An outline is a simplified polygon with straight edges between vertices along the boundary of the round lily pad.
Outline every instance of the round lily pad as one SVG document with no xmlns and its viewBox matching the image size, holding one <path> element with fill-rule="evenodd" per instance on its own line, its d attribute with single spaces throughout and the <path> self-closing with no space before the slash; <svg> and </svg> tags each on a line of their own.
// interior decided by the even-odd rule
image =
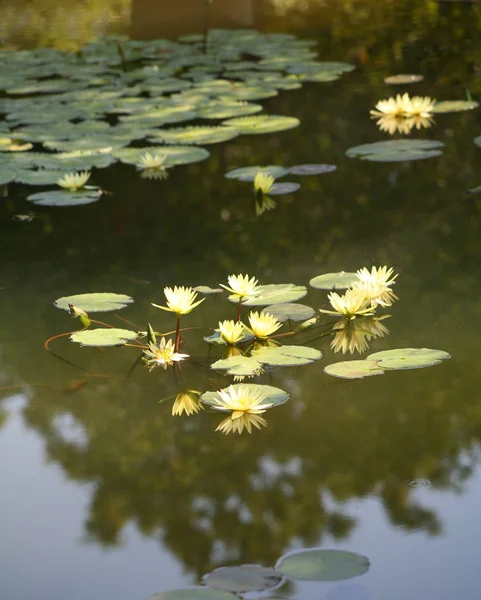
<svg viewBox="0 0 481 600">
<path fill-rule="evenodd" d="M 206 159 L 211 154 L 206 148 L 183 146 L 148 146 L 140 148 L 130 148 L 114 149 L 112 153 L 117 159 L 126 164 L 136 165 L 139 163 L 141 156 L 147 152 L 151 154 L 160 154 L 166 157 L 164 165 L 167 167 L 198 162 Z"/>
<path fill-rule="evenodd" d="M 257 113 L 263 109 L 262 105 L 258 104 L 243 102 L 236 102 L 210 102 L 208 105 L 197 110 L 198 116 L 205 119 L 226 119 L 236 117 L 249 115 Z"/>
<path fill-rule="evenodd" d="M 133 298 L 124 294 L 100 292 L 102 293 L 92 293 L 78 294 L 59 298 L 53 303 L 56 307 L 70 312 L 69 303 L 87 312 L 107 312 L 124 308 L 128 305 L 134 302 Z"/>
<path fill-rule="evenodd" d="M 237 130 L 232 127 L 197 126 L 197 127 L 174 128 L 162 131 L 161 130 L 149 139 L 154 142 L 162 142 L 168 144 L 211 144 L 228 141 L 238 136 Z"/>
<path fill-rule="evenodd" d="M 0 167 L 0 185 L 4 185 L 14 181 L 16 176 L 15 172 L 10 170 L 6 168 Z"/>
<path fill-rule="evenodd" d="M 273 184 L 267 195 L 285 195 L 300 190 L 300 184 L 295 182 L 283 182 L 279 183 Z"/>
<path fill-rule="evenodd" d="M 240 356 L 232 356 L 225 359 L 218 360 L 211 365 L 211 369 L 216 370 L 225 370 L 226 374 L 234 376 L 251 377 L 262 372 L 263 368 L 262 363 L 253 358 L 239 355 Z"/>
<path fill-rule="evenodd" d="M 443 360 L 451 358 L 450 354 L 444 351 L 424 348 L 403 348 L 384 351 L 374 353 L 368 356 L 367 359 L 377 361 L 378 366 L 384 369 L 392 369 L 396 370 L 420 368 L 431 366 L 438 364 Z"/>
<path fill-rule="evenodd" d="M 267 307 L 262 310 L 262 313 L 269 313 L 280 321 L 284 322 L 289 320 L 294 321 L 303 321 L 309 319 L 315 315 L 315 310 L 308 306 L 296 303 L 283 303 L 279 304 L 275 304 Z"/>
<path fill-rule="evenodd" d="M 75 332 L 70 336 L 70 340 L 84 346 L 99 347 L 118 346 L 123 345 L 138 338 L 138 334 L 136 332 L 124 329 L 112 328 L 100 328 L 98 329 L 88 329 Z"/>
<path fill-rule="evenodd" d="M 237 596 L 229 592 L 209 587 L 199 586 L 193 586 L 188 588 L 166 591 L 151 596 L 149 600 L 238 600 Z"/>
<path fill-rule="evenodd" d="M 102 194 L 102 190 L 96 189 L 92 190 L 82 189 L 77 191 L 55 190 L 36 193 L 28 196 L 27 200 L 41 206 L 72 206 L 83 205 L 93 203 L 99 200 Z"/>
<path fill-rule="evenodd" d="M 328 173 L 336 170 L 338 168 L 334 165 L 324 164 L 304 164 L 302 165 L 297 165 L 289 168 L 289 173 L 293 175 L 301 176 L 305 176 L 321 174 Z"/>
<path fill-rule="evenodd" d="M 240 387 L 249 389 L 253 392 L 262 394 L 265 398 L 265 403 L 269 403 L 275 406 L 285 403 L 289 398 L 289 394 L 285 391 L 279 388 L 267 385 L 255 384 L 234 384 L 233 387 L 236 388 Z M 215 409 L 224 411 L 228 410 L 220 402 L 220 398 L 217 392 L 210 392 L 208 391 L 201 395 L 201 401 Z"/>
<path fill-rule="evenodd" d="M 418 74 L 398 74 L 396 75 L 392 75 L 385 78 L 384 81 L 386 84 L 395 85 L 409 84 L 419 82 L 423 80 L 425 76 Z"/>
<path fill-rule="evenodd" d="M 263 591 L 277 586 L 283 581 L 284 577 L 274 569 L 262 566 L 261 565 L 245 565 L 226 567 L 220 567 L 203 576 L 203 582 L 209 587 L 237 593 L 244 593 L 256 591 Z"/>
<path fill-rule="evenodd" d="M 359 280 L 355 272 L 348 272 L 340 271 L 342 272 L 328 273 L 317 276 L 310 280 L 309 285 L 315 289 L 330 290 L 336 290 L 346 289 L 352 286 L 352 284 Z"/>
<path fill-rule="evenodd" d="M 281 304 L 295 302 L 301 299 L 307 295 L 307 288 L 304 286 L 298 286 L 294 284 L 268 284 L 270 285 L 260 286 L 260 294 L 242 303 L 246 306 L 268 306 L 274 304 Z M 238 300 L 232 300 L 236 302 Z"/>
<path fill-rule="evenodd" d="M 224 290 L 221 288 L 212 288 L 208 286 L 206 286 L 201 285 L 193 288 L 194 290 L 200 293 L 208 295 L 222 293 Z"/>
<path fill-rule="evenodd" d="M 276 565 L 276 569 L 287 577 L 297 580 L 318 581 L 337 581 L 351 578 L 364 574 L 369 569 L 370 563 L 368 558 L 356 553 L 340 550 L 309 549 L 289 553 L 280 558 Z"/>
<path fill-rule="evenodd" d="M 251 356 L 260 362 L 272 366 L 300 366 L 312 363 L 322 357 L 322 352 L 316 349 L 303 346 L 290 345 L 290 346 L 269 347 L 265 346 L 253 351 Z"/>
<path fill-rule="evenodd" d="M 341 378 L 350 379 L 361 379 L 369 376 L 385 374 L 384 372 L 376 360 L 353 360 L 351 361 L 345 361 L 332 364 L 325 367 L 324 371 L 326 374 Z"/>
<path fill-rule="evenodd" d="M 237 179 L 241 181 L 254 181 L 256 174 L 260 172 L 275 178 L 281 177 L 288 173 L 288 169 L 280 166 L 272 165 L 267 166 L 257 166 L 237 168 L 230 171 L 225 174 L 225 177 L 231 179 Z"/>
<path fill-rule="evenodd" d="M 26 170 L 18 171 L 15 178 L 16 182 L 29 185 L 51 185 L 56 184 L 59 179 L 66 173 L 62 170 L 52 170 L 43 169 L 39 170 Z"/>
<path fill-rule="evenodd" d="M 479 103 L 475 101 L 465 100 L 466 101 L 456 100 L 451 101 L 444 101 L 436 102 L 433 107 L 432 112 L 437 113 L 447 113 L 467 111 L 472 110 L 478 107 Z"/>
<path fill-rule="evenodd" d="M 378 142 L 352 147 L 345 152 L 348 157 L 377 162 L 392 162 L 401 161 L 420 160 L 438 156 L 442 154 L 441 148 L 445 145 L 442 142 L 433 140 L 407 139 L 391 140 Z"/>
<path fill-rule="evenodd" d="M 300 123 L 299 119 L 292 117 L 272 115 L 256 115 L 229 119 L 221 123 L 224 125 L 234 127 L 239 133 L 247 135 L 258 134 L 273 133 L 297 127 Z"/>
</svg>

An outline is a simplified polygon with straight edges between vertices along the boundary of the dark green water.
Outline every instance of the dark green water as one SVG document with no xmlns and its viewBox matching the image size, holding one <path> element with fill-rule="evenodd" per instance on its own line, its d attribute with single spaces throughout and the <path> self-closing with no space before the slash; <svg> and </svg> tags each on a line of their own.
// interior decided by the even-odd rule
<svg viewBox="0 0 481 600">
<path fill-rule="evenodd" d="M 481 429 L 479 346 L 481 303 L 481 202 L 463 191 L 481 184 L 481 151 L 472 140 L 481 133 L 480 110 L 439 116 L 427 135 L 447 144 L 442 157 L 417 162 L 369 163 L 344 157 L 347 149 L 355 145 L 389 138 L 369 118 L 369 111 L 379 99 L 405 90 L 384 85 L 383 77 L 398 72 L 421 72 L 426 79 L 408 91 L 445 99 L 480 98 L 481 43 L 479 37 L 480 9 L 469 4 L 387 3 L 384 13 L 375 7 L 355 8 L 349 21 L 325 21 L 321 10 L 291 16 L 298 35 L 318 38 L 321 58 L 357 61 L 357 70 L 332 83 L 310 84 L 262 102 L 268 113 L 296 116 L 302 121 L 297 129 L 265 136 L 245 136 L 211 148 L 212 156 L 203 163 L 175 168 L 167 181 L 141 181 L 133 169 L 117 166 L 96 173 L 95 182 L 111 192 L 95 204 L 68 209 L 36 208 L 33 222 L 14 222 L 11 215 L 28 212 L 27 187 L 12 187 L 0 207 L 1 375 L 2 392 L 0 531 L 1 600 L 132 600 L 200 581 L 202 575 L 218 565 L 252 563 L 271 565 L 287 550 L 318 546 L 351 550 L 370 557 L 371 569 L 353 582 L 292 584 L 275 593 L 286 598 L 348 600 L 478 599 L 481 593 L 479 562 L 481 474 L 479 468 Z M 64 294 L 105 290 L 130 294 L 136 301 L 120 315 L 142 325 L 148 318 L 160 331 L 172 327 L 172 319 L 151 307 L 151 302 L 162 303 L 164 285 L 218 285 L 228 274 L 246 272 L 266 283 L 304 283 L 321 273 L 374 265 L 392 264 L 399 276 L 388 337 L 372 343 L 371 351 L 407 346 L 441 348 L 453 356 L 438 366 L 352 382 L 327 377 L 322 367 L 342 357 L 332 354 L 327 340 L 316 343 L 326 353 L 320 364 L 274 371 L 260 381 L 290 390 L 292 400 L 267 414 L 268 427 L 249 436 L 224 436 L 214 432 L 219 417 L 205 412 L 191 418 L 171 418 L 171 405 L 158 400 L 179 390 L 179 381 L 169 372 L 138 370 L 125 379 L 136 356 L 123 347 L 102 353 L 59 340 L 54 349 L 63 357 L 100 376 L 95 377 L 44 352 L 44 339 L 67 330 L 72 322 L 51 303 Z M 302 179 L 299 193 L 280 198 L 277 208 L 256 218 L 250 185 L 224 179 L 225 170 L 243 165 L 318 163 L 337 164 L 337 172 Z M 229 383 L 202 366 L 202 360 L 182 365 L 186 386 L 202 390 Z M 211 297 L 189 317 L 188 326 L 208 326 L 227 315 L 223 299 Z M 310 291 L 305 304 L 324 305 L 325 293 Z M 88 382 L 76 391 L 65 391 L 78 379 Z M 287 26 L 285 21 L 271 17 L 270 27 Z M 190 353 L 204 357 L 193 339 Z"/>
</svg>

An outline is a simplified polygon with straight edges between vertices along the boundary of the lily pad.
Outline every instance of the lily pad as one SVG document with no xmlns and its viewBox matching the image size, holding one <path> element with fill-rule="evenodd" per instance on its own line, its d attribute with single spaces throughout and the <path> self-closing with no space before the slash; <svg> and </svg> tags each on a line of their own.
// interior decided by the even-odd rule
<svg viewBox="0 0 481 600">
<path fill-rule="evenodd" d="M 338 168 L 334 165 L 324 164 L 304 164 L 302 165 L 297 165 L 289 168 L 289 173 L 293 175 L 301 176 L 305 176 L 321 174 L 328 173 L 336 170 Z"/>
<path fill-rule="evenodd" d="M 41 206 L 65 206 L 63 207 L 82 205 L 93 203 L 99 200 L 102 194 L 102 190 L 97 189 L 91 190 L 84 189 L 76 191 L 56 190 L 36 193 L 28 196 L 27 200 Z"/>
<path fill-rule="evenodd" d="M 434 140 L 406 139 L 391 140 L 378 142 L 352 147 L 345 152 L 348 157 L 377 162 L 389 162 L 419 160 L 440 156 L 443 152 L 439 149 L 445 146 L 442 142 Z"/>
<path fill-rule="evenodd" d="M 308 306 L 296 303 L 282 303 L 280 304 L 276 304 L 263 309 L 261 313 L 269 313 L 280 321 L 285 322 L 289 320 L 294 321 L 303 321 L 309 319 L 315 315 L 315 310 Z"/>
<path fill-rule="evenodd" d="M 257 113 L 263 109 L 262 105 L 258 104 L 243 102 L 236 102 L 210 102 L 208 105 L 197 110 L 198 116 L 205 119 L 226 119 L 236 117 L 249 115 Z"/>
<path fill-rule="evenodd" d="M 307 288 L 304 286 L 299 286 L 290 283 L 288 284 L 271 284 L 263 286 L 260 286 L 260 293 L 255 297 L 250 299 L 243 303 L 246 306 L 268 306 L 274 304 L 281 304 L 295 302 L 301 299 L 307 295 Z M 234 298 L 232 301 L 237 302 Z"/>
<path fill-rule="evenodd" d="M 298 126 L 300 123 L 299 119 L 293 117 L 273 115 L 256 115 L 229 119 L 221 123 L 224 125 L 233 127 L 240 133 L 246 135 L 272 133 L 290 129 Z"/>
<path fill-rule="evenodd" d="M 234 384 L 233 387 L 236 388 L 240 387 L 249 389 L 253 392 L 262 394 L 265 398 L 266 403 L 270 403 L 274 406 L 280 405 L 286 402 L 289 398 L 289 394 L 285 391 L 279 388 L 267 385 L 255 384 Z M 212 392 L 208 391 L 201 395 L 201 401 L 217 410 L 228 411 L 220 402 L 220 398 L 217 392 Z"/>
<path fill-rule="evenodd" d="M 208 286 L 206 286 L 201 285 L 193 288 L 194 290 L 200 293 L 208 295 L 222 293 L 224 290 L 221 288 L 212 288 Z"/>
<path fill-rule="evenodd" d="M 4 185 L 14 181 L 16 176 L 15 172 L 10 170 L 6 168 L 0 167 L 0 185 Z"/>
<path fill-rule="evenodd" d="M 260 172 L 273 177 L 278 178 L 283 176 L 289 172 L 286 168 L 274 165 L 267 166 L 257 166 L 237 168 L 230 171 L 225 174 L 225 177 L 231 179 L 236 179 L 242 181 L 254 181 L 256 174 Z"/>
<path fill-rule="evenodd" d="M 134 302 L 133 298 L 124 294 L 100 292 L 102 293 L 92 293 L 78 294 L 59 298 L 53 303 L 56 307 L 69 312 L 69 303 L 87 312 L 107 312 L 124 308 L 128 305 Z"/>
<path fill-rule="evenodd" d="M 409 84 L 419 82 L 423 80 L 425 76 L 418 74 L 399 74 L 395 75 L 392 75 L 385 78 L 384 81 L 387 84 L 394 85 L 398 85 Z"/>
<path fill-rule="evenodd" d="M 18 171 L 15 178 L 16 182 L 28 185 L 51 185 L 56 184 L 58 180 L 66 173 L 62 170 L 51 170 L 44 169 L 40 170 L 28 170 Z"/>
<path fill-rule="evenodd" d="M 217 568 L 203 577 L 203 582 L 208 586 L 212 588 L 238 593 L 244 593 L 256 591 L 262 591 L 276 587 L 284 580 L 283 576 L 273 568 L 269 568 L 258 565 L 252 565 L 248 564 L 239 566 L 223 567 Z"/>
<path fill-rule="evenodd" d="M 130 148 L 114 149 L 112 153 L 117 159 L 124 163 L 132 165 L 138 165 L 141 156 L 147 152 L 151 154 L 158 153 L 166 157 L 164 167 L 170 167 L 178 165 L 194 163 L 204 160 L 209 157 L 210 152 L 204 148 L 184 146 L 148 146 L 140 148 Z"/>
<path fill-rule="evenodd" d="M 211 144 L 228 141 L 238 136 L 238 131 L 232 127 L 196 126 L 197 127 L 174 128 L 155 133 L 155 136 L 150 136 L 150 141 L 157 142 L 162 142 L 168 144 Z"/>
<path fill-rule="evenodd" d="M 225 370 L 227 375 L 250 377 L 261 373 L 263 369 L 262 363 L 251 357 L 242 356 L 232 356 L 225 359 L 218 360 L 211 365 L 211 369 L 216 370 Z"/>
<path fill-rule="evenodd" d="M 213 344 L 223 345 L 227 345 L 227 342 L 223 339 L 218 330 L 215 330 L 210 336 L 206 336 L 202 339 L 208 343 Z M 235 344 L 240 344 L 253 338 L 254 336 L 246 330 L 244 331 Z"/>
<path fill-rule="evenodd" d="M 447 113 L 467 111 L 472 110 L 478 107 L 479 103 L 475 101 L 469 100 L 455 100 L 451 101 L 440 101 L 435 103 L 432 112 L 437 113 Z"/>
<path fill-rule="evenodd" d="M 316 349 L 303 346 L 289 345 L 291 346 L 266 347 L 262 347 L 252 352 L 252 357 L 262 363 L 272 366 L 300 366 L 312 363 L 322 357 L 322 352 Z"/>
<path fill-rule="evenodd" d="M 300 189 L 300 184 L 295 182 L 284 182 L 280 183 L 273 184 L 267 195 L 283 195 L 287 194 L 292 193 Z"/>
<path fill-rule="evenodd" d="M 348 272 L 340 271 L 342 272 L 328 273 L 317 276 L 310 280 L 309 285 L 315 289 L 330 290 L 336 290 L 346 289 L 352 286 L 352 284 L 359 280 L 355 272 Z"/>
<path fill-rule="evenodd" d="M 166 591 L 151 596 L 149 600 L 238 600 L 237 596 L 231 593 L 225 591 L 202 586 L 193 586 L 188 588 Z"/>
<path fill-rule="evenodd" d="M 78 343 L 83 346 L 97 347 L 118 346 L 123 345 L 136 339 L 138 336 L 137 332 L 124 329 L 112 328 L 101 328 L 97 329 L 88 329 L 76 332 L 71 335 L 69 339 L 74 342 Z"/>
<path fill-rule="evenodd" d="M 370 563 L 368 558 L 356 553 L 340 550 L 308 549 L 289 553 L 280 558 L 276 565 L 276 569 L 287 577 L 295 580 L 318 581 L 337 581 L 351 578 L 364 574 L 369 569 Z"/>
<path fill-rule="evenodd" d="M 374 353 L 365 358 L 376 361 L 379 366 L 384 369 L 391 369 L 396 370 L 422 368 L 438 364 L 443 360 L 451 358 L 450 354 L 444 351 L 424 348 L 405 348 L 401 349 L 396 349 Z"/>
<path fill-rule="evenodd" d="M 350 361 L 344 361 L 325 366 L 324 371 L 326 374 L 341 378 L 350 379 L 361 379 L 369 376 L 385 374 L 384 372 L 375 360 L 354 360 Z"/>
</svg>

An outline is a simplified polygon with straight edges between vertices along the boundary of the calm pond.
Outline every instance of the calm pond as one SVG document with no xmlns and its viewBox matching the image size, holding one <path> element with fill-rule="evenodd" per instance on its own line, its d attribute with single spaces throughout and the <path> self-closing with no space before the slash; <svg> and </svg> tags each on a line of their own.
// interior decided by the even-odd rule
<svg viewBox="0 0 481 600">
<path fill-rule="evenodd" d="M 150 600 L 235 600 L 240 597 L 294 600 L 477 600 L 481 597 L 480 540 L 481 457 L 480 330 L 481 304 L 481 195 L 472 190 L 481 185 L 481 122 L 481 6 L 470 2 L 217 0 L 212 3 L 109 0 L 88 3 L 4 0 L 0 9 L 0 242 L 1 253 L 0 474 L 0 600 Z M 179 319 L 184 330 L 174 353 L 176 314 L 151 305 L 166 306 L 165 286 L 203 286 L 194 301 L 204 301 Z M 62 297 L 101 292 L 123 294 L 118 311 L 92 311 L 92 297 L 69 300 L 95 323 L 69 340 L 88 318 L 72 319 Z M 283 325 L 266 340 L 249 313 L 269 307 Z M 67 191 L 56 182 L 68 173 L 91 172 L 86 188 Z M 423 75 L 422 81 L 385 83 L 387 77 L 402 74 Z M 236 346 L 223 343 L 218 321 L 224 323 L 224 337 L 244 336 Z M 276 182 L 254 175 L 270 164 Z M 393 267 L 395 286 L 386 273 L 371 272 L 372 267 Z M 222 570 L 202 579 L 216 568 L 244 565 L 271 567 Z M 238 310 L 250 330 L 234 328 Z M 222 404 L 240 392 L 232 413 Z M 237 292 L 244 290 L 229 302 L 223 284 Z M 246 177 L 229 171 L 253 166 Z M 250 411 L 237 406 L 249 393 Z M 407 93 L 389 105 L 377 103 Z M 239 282 L 239 273 L 259 281 Z M 326 284 L 312 279 L 331 273 Z M 341 298 L 328 295 L 334 283 Z"/>
</svg>

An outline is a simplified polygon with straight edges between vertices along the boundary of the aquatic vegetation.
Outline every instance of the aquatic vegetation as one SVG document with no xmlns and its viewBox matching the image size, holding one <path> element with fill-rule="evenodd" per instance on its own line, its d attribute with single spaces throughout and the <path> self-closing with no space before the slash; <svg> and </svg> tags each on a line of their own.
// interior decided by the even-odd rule
<svg viewBox="0 0 481 600">
<path fill-rule="evenodd" d="M 189 357 L 189 355 L 180 353 L 177 352 L 174 346 L 174 343 L 170 338 L 167 342 L 162 336 L 160 343 L 149 342 L 147 348 L 143 352 L 143 359 L 145 362 L 151 369 L 157 366 L 161 366 L 165 369 L 177 362 Z"/>
<path fill-rule="evenodd" d="M 253 426 L 259 429 L 267 424 L 264 418 L 259 416 L 274 405 L 268 401 L 268 397 L 262 393 L 262 390 L 251 385 L 237 384 L 217 392 L 216 405 L 211 405 L 215 410 L 224 411 L 231 411 L 231 414 L 227 417 L 217 426 L 216 431 L 221 431 L 227 434 L 233 432 L 241 433 L 245 428 L 251 434 Z"/>
<path fill-rule="evenodd" d="M 389 315 L 385 315 L 381 317 L 361 317 L 356 319 L 342 318 L 333 325 L 333 330 L 334 336 L 330 345 L 331 349 L 335 352 L 341 352 L 345 354 L 349 351 L 352 355 L 356 352 L 361 353 L 365 352 L 369 346 L 369 342 L 373 339 L 385 336 L 389 334 L 389 330 L 381 321 L 389 317 Z"/>
<path fill-rule="evenodd" d="M 398 299 L 390 287 L 395 283 L 398 274 L 394 275 L 394 268 L 382 267 L 372 267 L 371 272 L 367 268 L 363 268 L 355 272 L 359 281 L 353 284 L 354 288 L 362 291 L 368 299 L 370 298 L 372 307 L 378 304 L 382 306 L 391 306 L 394 300 Z"/>
<path fill-rule="evenodd" d="M 219 332 L 222 339 L 229 345 L 233 345 L 243 340 L 245 331 L 244 326 L 241 322 L 237 321 L 229 320 L 225 320 L 219 323 Z"/>
<path fill-rule="evenodd" d="M 268 337 L 277 331 L 283 324 L 274 316 L 266 312 L 259 313 L 257 312 L 251 312 L 248 317 L 250 327 L 248 328 L 256 338 L 262 339 Z"/>
<path fill-rule="evenodd" d="M 356 288 L 349 288 L 342 296 L 333 291 L 327 296 L 331 306 L 335 310 L 324 309 L 320 309 L 321 312 L 328 314 L 344 316 L 349 319 L 353 319 L 357 316 L 373 315 L 375 309 L 372 305 L 371 300 L 362 289 Z"/>
<path fill-rule="evenodd" d="M 254 298 L 260 294 L 261 288 L 258 284 L 258 280 L 254 277 L 250 277 L 247 275 L 238 274 L 240 275 L 232 275 L 228 276 L 228 285 L 220 284 L 221 286 L 232 294 L 232 300 L 241 302 L 247 299 Z"/>
<path fill-rule="evenodd" d="M 137 164 L 137 168 L 142 172 L 141 176 L 145 178 L 154 179 L 165 179 L 169 176 L 166 167 L 165 169 L 165 164 L 167 157 L 165 154 L 156 152 L 146 152 L 141 155 Z"/>
<path fill-rule="evenodd" d="M 172 409 L 172 416 L 181 416 L 184 412 L 188 417 L 201 411 L 204 407 L 200 400 L 200 392 L 193 390 L 188 390 L 188 391 L 179 393 L 176 397 Z"/>
<path fill-rule="evenodd" d="M 433 118 L 431 116 L 427 117 L 415 116 L 407 118 L 388 115 L 380 117 L 376 122 L 380 130 L 393 135 L 397 133 L 404 135 L 408 135 L 414 129 L 418 130 L 430 128 L 434 122 Z"/>
<path fill-rule="evenodd" d="M 385 116 L 398 117 L 410 117 L 414 116 L 423 117 L 429 117 L 433 111 L 436 101 L 429 97 L 413 96 L 411 98 L 407 92 L 402 95 L 398 94 L 395 98 L 393 97 L 385 100 L 381 100 L 376 104 L 375 109 L 370 111 L 373 117 Z"/>
<path fill-rule="evenodd" d="M 167 306 L 163 306 L 155 304 L 151 304 L 156 307 L 163 310 L 176 313 L 178 315 L 182 315 L 190 313 L 193 309 L 202 303 L 206 299 L 204 298 L 196 302 L 197 294 L 193 289 L 193 288 L 181 286 L 176 286 L 173 288 L 168 287 L 164 288 L 164 292 L 167 302 Z"/>
<path fill-rule="evenodd" d="M 254 188 L 256 195 L 268 195 L 272 189 L 275 179 L 273 177 L 262 172 L 258 172 L 255 176 L 254 181 Z"/>
<path fill-rule="evenodd" d="M 62 177 L 57 180 L 57 184 L 65 189 L 74 191 L 82 189 L 90 178 L 91 173 L 87 171 L 76 173 L 67 173 Z"/>
</svg>

